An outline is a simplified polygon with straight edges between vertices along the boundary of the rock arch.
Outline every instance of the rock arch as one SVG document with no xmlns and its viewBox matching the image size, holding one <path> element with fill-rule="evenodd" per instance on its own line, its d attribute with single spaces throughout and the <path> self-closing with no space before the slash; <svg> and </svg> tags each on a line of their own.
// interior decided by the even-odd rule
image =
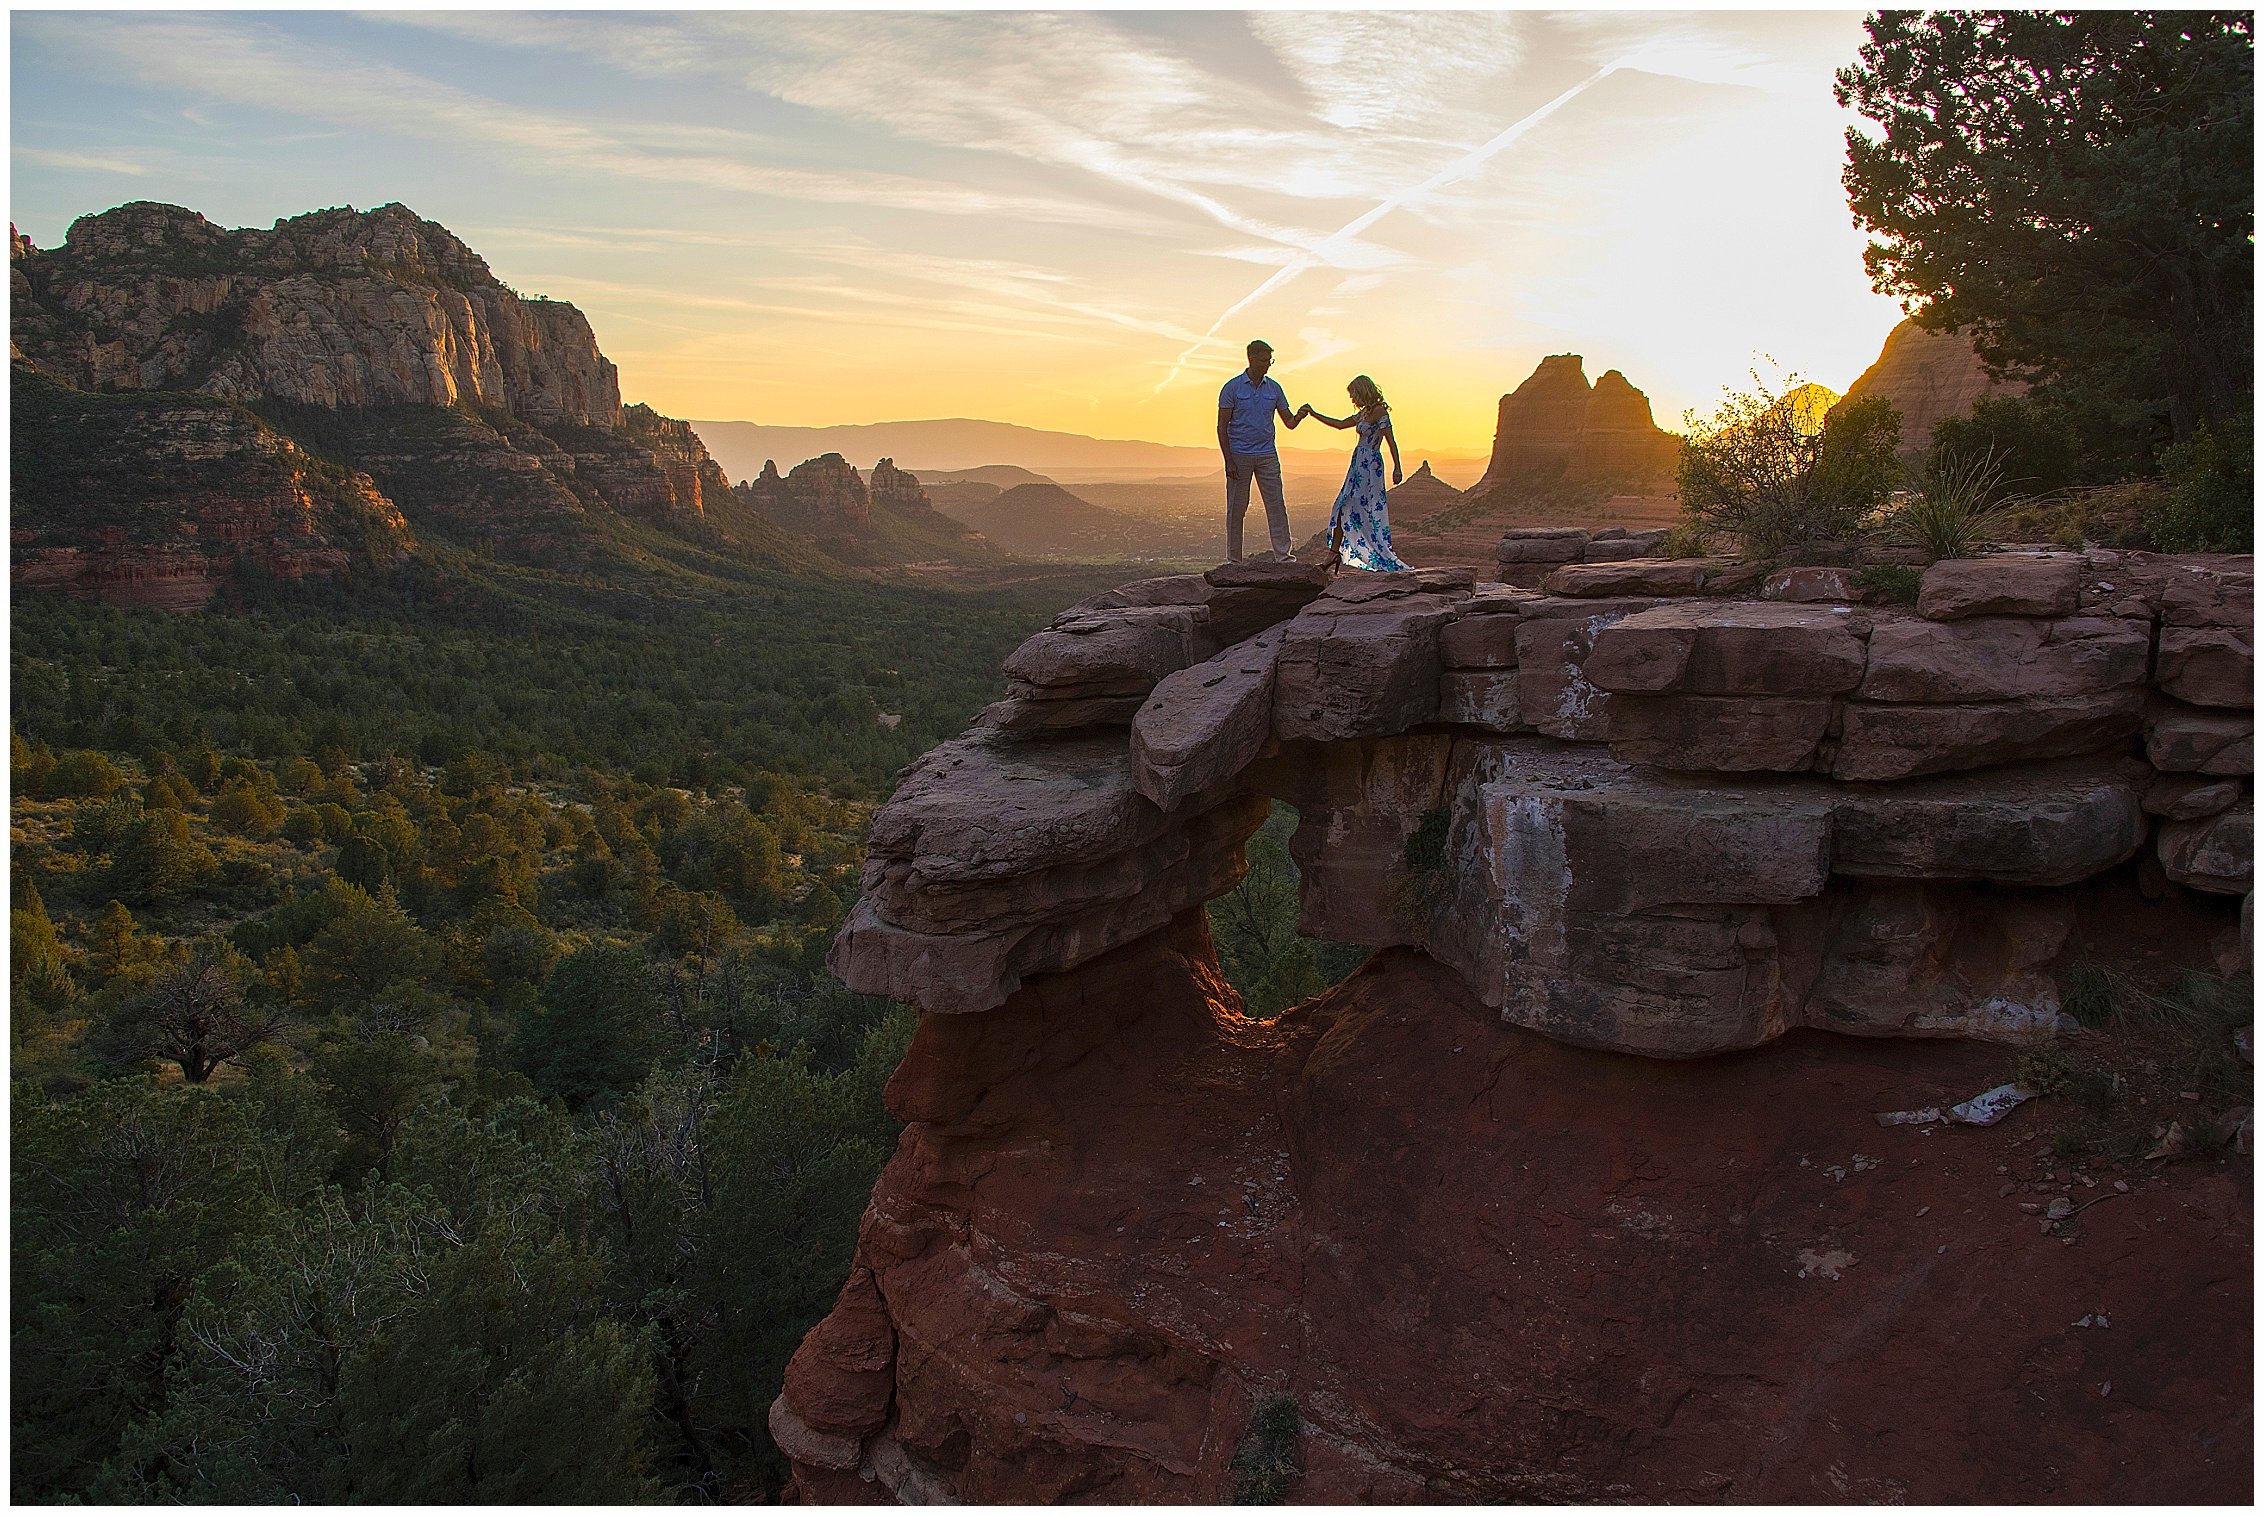
<svg viewBox="0 0 2264 1516">
<path fill-rule="evenodd" d="M 1830 1141 L 1857 1090 L 1923 1078 L 1969 1093 L 2005 1067 L 1989 1044 L 2060 1026 L 2054 966 L 2106 879 L 2166 897 L 2162 921 L 2196 958 L 2246 956 L 2238 902 L 2251 887 L 2251 567 L 2248 557 L 2006 553 L 1928 569 L 1915 607 L 1866 603 L 1836 570 L 1590 558 L 1549 536 L 1545 569 L 1530 588 L 1425 569 L 1324 583 L 1301 564 L 1251 564 L 1133 583 L 1067 610 L 1008 659 L 1009 693 L 973 729 L 909 767 L 873 829 L 863 895 L 832 952 L 851 986 L 920 1007 L 921 1027 L 888 1092 L 909 1131 L 876 1190 L 835 1312 L 809 1336 L 770 1418 L 805 1498 L 1217 1500 L 1230 1490 L 1233 1440 L 1261 1396 L 1287 1386 L 1308 1422 L 1308 1499 L 2010 1497 L 2051 1470 L 2021 1471 L 2032 1438 L 1981 1436 L 2011 1383 L 1947 1387 L 1888 1439 L 1842 1448 L 1802 1406 L 1879 1403 L 1853 1370 L 1813 1385 L 1781 1366 L 1810 1361 L 1818 1312 L 1931 1302 L 1909 1331 L 1969 1370 L 2030 1361 L 2067 1317 L 2009 1238 L 1909 1237 L 1906 1191 L 1874 1202 L 1790 1156 L 1757 1191 L 1751 1155 Z M 1298 808 L 1303 931 L 1383 951 L 1315 1005 L 1266 1026 L 1242 1021 L 1212 955 L 1201 906 L 1240 879 L 1245 842 L 1278 798 Z M 2238 1419 L 2248 1376 L 2235 1337 L 2195 1376 L 2190 1401 L 2099 1435 L 2142 1439 L 2060 1498 L 2222 1498 L 2220 1474 L 2142 1455 L 2183 1418 Z M 2209 1206 L 2169 1207 L 2151 1268 L 2221 1244 Z M 1445 811 L 1443 888 L 1397 890 L 1424 819 Z M 1996 1192 L 1995 1150 L 1938 1146 L 1966 1197 Z M 1805 1417 L 1776 1452 L 1714 1471 L 1724 1447 Z M 1959 1270 L 2027 1269 L 2007 1275 L 1981 1314 Z M 1654 1333 L 1638 1377 L 1615 1331 L 1633 1319 Z M 1504 543 L 1504 580 L 1544 561 L 1517 535 Z M 1494 1306 L 1456 1305 L 1429 1281 L 1456 1278 Z M 1704 1058 L 1809 1032 L 1762 1059 Z"/>
</svg>

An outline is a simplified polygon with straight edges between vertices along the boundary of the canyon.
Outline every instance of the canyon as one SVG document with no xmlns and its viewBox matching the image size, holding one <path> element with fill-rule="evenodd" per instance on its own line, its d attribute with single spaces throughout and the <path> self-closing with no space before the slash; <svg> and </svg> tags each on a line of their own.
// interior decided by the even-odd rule
<svg viewBox="0 0 2264 1516">
<path fill-rule="evenodd" d="M 2135 1169 L 2087 1216 L 2065 1193 L 2099 1180 L 2054 1158 L 2028 1113 L 1970 1128 L 1942 1113 L 2004 1081 L 2020 1051 L 2087 1036 L 2065 1001 L 2067 975 L 2098 957 L 2245 974 L 2252 847 L 2252 560 L 2030 549 L 1932 565 L 1911 606 L 1862 589 L 1844 569 L 1661 558 L 1623 532 L 1509 534 L 1491 580 L 1458 568 L 1334 576 L 1306 563 L 1248 563 L 1136 582 L 1072 606 L 1007 659 L 1008 696 L 906 771 L 873 824 L 861 896 L 829 959 L 845 984 L 916 1004 L 921 1021 L 887 1098 L 906 1130 L 871 1199 L 841 1300 L 797 1353 L 769 1422 L 805 1501 L 1225 1500 L 1259 1409 L 1295 1402 L 1298 1501 L 2245 1499 L 2251 1212 L 2241 1161 Z M 1295 808 L 1301 932 L 1375 950 L 1352 979 L 1272 1022 L 1251 1021 L 1217 969 L 1201 908 L 1243 877 L 1243 845 L 1276 803 Z M 2011 1198 L 2059 1185 L 2051 1216 Z"/>
</svg>

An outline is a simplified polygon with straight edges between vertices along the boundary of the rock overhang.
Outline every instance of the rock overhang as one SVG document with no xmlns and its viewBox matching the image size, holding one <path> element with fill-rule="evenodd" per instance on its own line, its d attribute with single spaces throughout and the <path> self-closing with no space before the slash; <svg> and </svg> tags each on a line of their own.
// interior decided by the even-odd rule
<svg viewBox="0 0 2264 1516">
<path fill-rule="evenodd" d="M 938 1011 L 986 1010 L 1026 980 L 1117 948 L 1240 878 L 1239 850 L 1273 798 L 1296 806 L 1303 930 L 1355 943 L 1419 946 L 1458 970 L 1506 1019 L 1579 1044 L 1680 1057 L 1750 1046 L 1800 1024 L 1873 1034 L 2006 1038 L 2056 1024 L 2054 892 L 2146 854 L 2182 887 L 2213 894 L 2248 891 L 2250 559 L 2025 553 L 1933 565 L 1915 609 L 1807 599 L 1826 571 L 1569 576 L 1545 593 L 1442 571 L 1324 577 L 1310 564 L 1253 563 L 1141 582 L 1081 602 L 1008 660 L 1025 696 L 1083 697 L 1098 714 L 1067 734 L 1037 726 L 964 736 L 914 765 L 876 823 L 864 897 L 832 960 L 851 984 Z M 1447 888 L 1407 890 L 1406 841 L 1434 809 L 1451 817 Z M 1577 557 L 1591 535 L 1522 533 L 1504 551 Z"/>
</svg>

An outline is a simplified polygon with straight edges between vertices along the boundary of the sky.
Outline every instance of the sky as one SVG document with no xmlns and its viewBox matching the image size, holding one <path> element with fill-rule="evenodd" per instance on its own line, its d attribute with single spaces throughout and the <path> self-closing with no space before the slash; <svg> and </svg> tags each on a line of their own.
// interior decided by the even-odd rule
<svg viewBox="0 0 2264 1516">
<path fill-rule="evenodd" d="M 1583 353 L 1590 377 L 1620 368 L 1670 427 L 1761 367 L 1843 388 L 1873 359 L 1901 311 L 1870 288 L 1838 178 L 1850 116 L 1831 100 L 1831 78 L 1861 44 L 1861 12 L 1309 12 L 13 12 L 10 219 L 39 246 L 59 245 L 73 218 L 134 199 L 179 203 L 225 226 L 262 226 L 319 207 L 400 202 L 462 236 L 514 290 L 577 303 L 620 370 L 624 397 L 679 417 L 808 426 L 955 416 L 1181 444 L 1212 440 L 1216 394 L 1253 336 L 1271 341 L 1289 400 L 1341 414 L 1345 381 L 1367 372 L 1391 399 L 1403 443 L 1440 456 L 1488 449 L 1497 401 L 1549 353 Z"/>
</svg>

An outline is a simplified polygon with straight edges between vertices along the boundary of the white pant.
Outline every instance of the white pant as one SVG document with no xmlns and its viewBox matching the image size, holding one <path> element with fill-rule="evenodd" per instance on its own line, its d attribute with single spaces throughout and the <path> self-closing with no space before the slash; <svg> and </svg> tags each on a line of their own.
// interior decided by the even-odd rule
<svg viewBox="0 0 2264 1516">
<path fill-rule="evenodd" d="M 1226 532 L 1228 561 L 1241 561 L 1243 524 L 1248 506 L 1251 480 L 1255 477 L 1266 514 L 1271 546 L 1278 557 L 1287 558 L 1292 550 L 1278 454 L 1231 454 L 1226 461 Z"/>
</svg>

